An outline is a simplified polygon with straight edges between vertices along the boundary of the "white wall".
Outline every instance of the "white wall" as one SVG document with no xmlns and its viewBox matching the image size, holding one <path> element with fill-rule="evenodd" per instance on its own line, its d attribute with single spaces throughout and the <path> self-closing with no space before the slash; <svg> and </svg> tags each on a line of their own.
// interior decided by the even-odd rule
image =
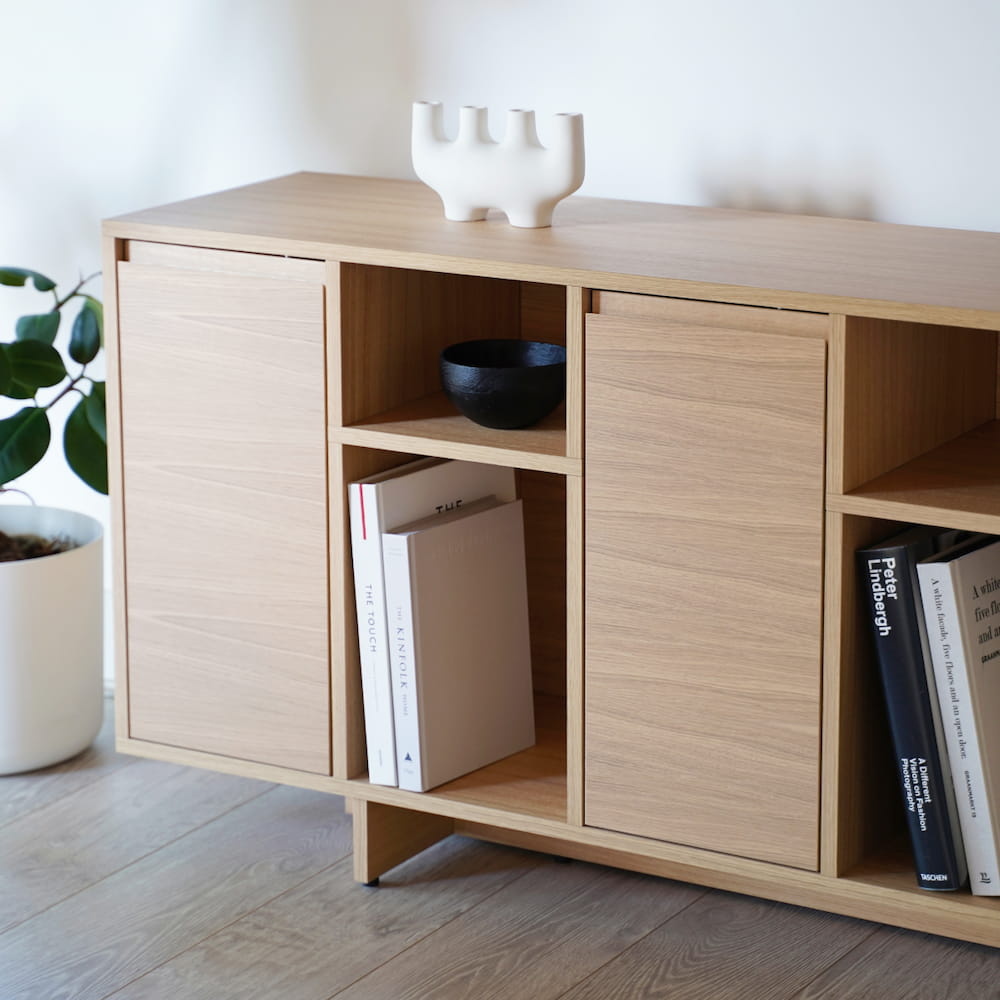
<svg viewBox="0 0 1000 1000">
<path fill-rule="evenodd" d="M 32 267 L 65 284 L 100 266 L 99 220 L 106 216 L 301 169 L 409 177 L 409 106 L 414 99 L 442 99 L 453 129 L 459 103 L 490 106 L 496 136 L 508 107 L 534 107 L 545 143 L 547 114 L 581 110 L 585 117 L 588 170 L 582 194 L 842 215 L 906 223 L 1000 231 L 997 191 L 1000 6 L 995 0 L 725 0 L 356 0 L 172 0 L 162 3 L 0 0 L 0 263 Z M 68 505 L 106 517 L 106 502 L 72 479 L 56 454 L 23 482 L 40 502 Z M 0 288 L 0 338 L 8 339 L 16 316 L 35 307 L 29 293 Z"/>
</svg>

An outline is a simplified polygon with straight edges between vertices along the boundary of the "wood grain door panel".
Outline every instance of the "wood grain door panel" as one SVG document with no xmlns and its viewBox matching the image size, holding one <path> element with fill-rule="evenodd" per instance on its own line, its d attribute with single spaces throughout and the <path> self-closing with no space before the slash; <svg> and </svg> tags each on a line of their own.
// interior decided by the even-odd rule
<svg viewBox="0 0 1000 1000">
<path fill-rule="evenodd" d="M 131 737 L 325 774 L 331 773 L 328 628 L 323 287 L 318 283 L 123 263 L 119 270 L 129 720 Z"/>
<path fill-rule="evenodd" d="M 586 824 L 814 870 L 818 856 L 819 767 L 825 373 L 825 342 L 822 337 L 790 336 L 643 318 L 592 315 L 588 317 L 586 365 L 586 575 L 585 814 Z"/>
</svg>

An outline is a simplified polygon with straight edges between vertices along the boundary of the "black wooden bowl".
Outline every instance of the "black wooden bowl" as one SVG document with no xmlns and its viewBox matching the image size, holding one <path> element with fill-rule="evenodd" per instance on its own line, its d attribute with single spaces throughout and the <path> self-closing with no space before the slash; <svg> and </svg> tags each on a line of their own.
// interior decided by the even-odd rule
<svg viewBox="0 0 1000 1000">
<path fill-rule="evenodd" d="M 565 396 L 566 372 L 566 347 L 551 343 L 510 339 L 488 339 L 462 342 L 445 347 L 440 356 L 441 382 L 446 395 L 460 412 L 480 425 L 501 429 L 522 428 L 536 423 L 558 406 Z"/>
</svg>

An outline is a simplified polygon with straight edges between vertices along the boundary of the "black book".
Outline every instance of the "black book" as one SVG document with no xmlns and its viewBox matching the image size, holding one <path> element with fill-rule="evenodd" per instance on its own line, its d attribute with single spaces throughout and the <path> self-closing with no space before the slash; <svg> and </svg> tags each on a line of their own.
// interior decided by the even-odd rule
<svg viewBox="0 0 1000 1000">
<path fill-rule="evenodd" d="M 966 883 L 967 870 L 938 699 L 934 680 L 915 564 L 954 540 L 955 532 L 919 525 L 878 544 L 858 551 L 859 568 L 881 675 L 893 744 L 919 886 L 931 890 L 957 890 Z"/>
</svg>

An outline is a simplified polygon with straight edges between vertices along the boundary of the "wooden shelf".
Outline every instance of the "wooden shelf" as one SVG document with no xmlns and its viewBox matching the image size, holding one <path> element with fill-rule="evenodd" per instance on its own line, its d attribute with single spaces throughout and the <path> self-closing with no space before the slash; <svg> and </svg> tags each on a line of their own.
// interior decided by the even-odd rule
<svg viewBox="0 0 1000 1000">
<path fill-rule="evenodd" d="M 968 530 L 1000 533 L 1000 421 L 993 420 L 885 474 L 842 496 L 830 496 L 828 505 L 831 509 L 845 513 L 919 523 L 938 524 Z"/>
<path fill-rule="evenodd" d="M 920 888 L 916 883 L 912 856 L 904 843 L 897 842 L 849 872 L 839 881 L 888 909 L 885 915 L 887 922 L 898 922 L 896 911 L 902 908 L 911 912 L 911 927 L 921 920 L 931 933 L 946 934 L 995 946 L 995 922 L 1000 913 L 1000 897 L 975 896 L 967 889 L 951 892 L 935 892 Z"/>
<path fill-rule="evenodd" d="M 535 693 L 536 745 L 426 792 L 422 793 L 392 790 L 400 798 L 395 804 L 405 807 L 418 795 L 424 801 L 439 800 L 488 808 L 565 823 L 567 813 L 566 704 L 564 699 Z M 367 777 L 358 780 L 367 786 Z"/>
<path fill-rule="evenodd" d="M 566 456 L 566 421 L 564 404 L 538 424 L 527 429 L 499 430 L 482 427 L 457 412 L 442 392 L 438 392 L 346 427 L 331 429 L 331 436 L 344 444 L 455 459 L 461 459 L 571 475 L 582 475 L 582 460 Z"/>
</svg>

